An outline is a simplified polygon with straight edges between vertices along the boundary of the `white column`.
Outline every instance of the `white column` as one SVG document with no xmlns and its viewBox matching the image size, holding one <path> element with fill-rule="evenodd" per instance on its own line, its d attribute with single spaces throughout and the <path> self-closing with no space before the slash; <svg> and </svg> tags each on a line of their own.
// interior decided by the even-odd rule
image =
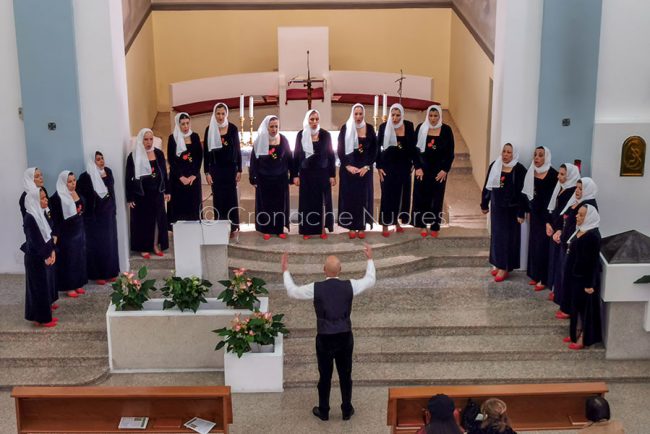
<svg viewBox="0 0 650 434">
<path fill-rule="evenodd" d="M 124 187 L 124 169 L 126 158 L 129 152 L 130 134 L 128 111 L 126 73 L 122 17 L 122 2 L 110 0 L 74 0 L 74 11 L 82 129 L 84 156 L 84 162 L 98 149 L 104 154 L 107 166 L 112 169 L 115 180 L 120 267 L 124 270 L 129 267 L 128 229 Z"/>
<path fill-rule="evenodd" d="M 3 205 L 0 216 L 0 273 L 24 273 L 23 256 L 18 247 L 25 241 L 22 228 L 22 220 L 18 205 L 18 200 L 23 191 L 22 184 L 22 176 L 27 164 L 25 138 L 23 124 L 18 114 L 18 109 L 21 105 L 21 94 L 14 17 L 13 1 L 1 1 L 0 6 L 0 51 L 3 55 L 3 60 L 0 65 L 0 129 L 3 133 L 2 144 L 3 149 L 0 167 L 0 201 Z"/>
</svg>

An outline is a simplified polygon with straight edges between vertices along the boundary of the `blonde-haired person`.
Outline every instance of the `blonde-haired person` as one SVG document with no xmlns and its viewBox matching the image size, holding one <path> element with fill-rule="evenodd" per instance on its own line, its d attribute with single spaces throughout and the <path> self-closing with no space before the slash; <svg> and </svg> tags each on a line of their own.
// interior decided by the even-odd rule
<svg viewBox="0 0 650 434">
<path fill-rule="evenodd" d="M 516 434 L 516 432 L 511 428 L 509 419 L 506 413 L 507 411 L 507 406 L 505 402 L 496 398 L 490 398 L 483 402 L 481 406 L 481 413 L 483 414 L 484 418 L 479 427 L 468 430 L 468 434 Z"/>
</svg>

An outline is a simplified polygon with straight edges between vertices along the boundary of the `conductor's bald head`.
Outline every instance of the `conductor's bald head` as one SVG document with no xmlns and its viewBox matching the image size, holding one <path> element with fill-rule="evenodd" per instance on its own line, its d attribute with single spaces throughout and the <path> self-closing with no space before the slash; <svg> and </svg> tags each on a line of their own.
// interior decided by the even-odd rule
<svg viewBox="0 0 650 434">
<path fill-rule="evenodd" d="M 324 272 L 327 277 L 337 277 L 341 270 L 341 264 L 339 259 L 336 256 L 332 255 L 327 257 L 324 266 Z"/>
</svg>

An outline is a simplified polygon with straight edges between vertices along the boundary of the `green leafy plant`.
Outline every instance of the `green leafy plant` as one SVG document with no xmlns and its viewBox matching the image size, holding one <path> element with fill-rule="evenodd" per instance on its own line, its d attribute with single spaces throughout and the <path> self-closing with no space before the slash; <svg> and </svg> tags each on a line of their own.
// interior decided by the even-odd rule
<svg viewBox="0 0 650 434">
<path fill-rule="evenodd" d="M 218 282 L 226 288 L 218 295 L 218 299 L 224 301 L 227 306 L 239 309 L 255 310 L 255 303 L 259 302 L 258 295 L 268 294 L 267 289 L 263 286 L 267 283 L 264 280 L 246 275 L 246 269 L 241 268 L 234 271 L 233 277 L 229 280 L 222 280 Z"/>
<path fill-rule="evenodd" d="M 278 314 L 274 315 L 270 312 L 264 313 L 257 311 L 253 313 L 253 314 L 248 323 L 248 328 L 254 332 L 253 341 L 262 345 L 269 345 L 274 343 L 275 338 L 280 333 L 287 335 L 289 332 L 282 321 L 284 314 Z"/>
<path fill-rule="evenodd" d="M 117 311 L 126 310 L 142 310 L 144 303 L 150 299 L 149 291 L 156 291 L 155 284 L 155 279 L 145 280 L 147 273 L 147 268 L 144 266 L 138 270 L 137 275 L 132 272 L 124 272 L 120 274 L 112 285 L 111 303 L 115 305 Z"/>
<path fill-rule="evenodd" d="M 225 346 L 227 352 L 237 354 L 238 358 L 241 358 L 244 353 L 252 351 L 250 345 L 254 340 L 254 331 L 248 327 L 249 317 L 241 321 L 240 316 L 238 313 L 232 321 L 230 328 L 226 327 L 212 331 L 224 338 L 216 345 L 215 350 L 219 350 Z"/>
<path fill-rule="evenodd" d="M 162 293 L 166 298 L 163 304 L 163 309 L 169 309 L 176 306 L 182 311 L 189 309 L 196 313 L 201 303 L 206 303 L 205 295 L 208 293 L 212 283 L 194 276 L 183 278 L 173 275 L 165 280 L 165 286 L 161 288 Z"/>
</svg>

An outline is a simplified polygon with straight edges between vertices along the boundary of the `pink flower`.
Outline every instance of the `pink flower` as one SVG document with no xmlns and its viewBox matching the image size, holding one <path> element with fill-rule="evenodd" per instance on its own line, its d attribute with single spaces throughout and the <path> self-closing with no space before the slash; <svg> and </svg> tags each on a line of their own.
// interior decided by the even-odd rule
<svg viewBox="0 0 650 434">
<path fill-rule="evenodd" d="M 271 320 L 272 318 L 272 314 L 269 312 L 268 312 L 264 314 L 264 318 L 267 320 Z"/>
<path fill-rule="evenodd" d="M 238 324 L 234 326 L 234 330 L 237 332 L 239 332 L 241 330 L 241 326 Z"/>
<path fill-rule="evenodd" d="M 250 336 L 254 336 L 256 334 L 251 330 L 250 329 L 249 334 Z"/>
</svg>

